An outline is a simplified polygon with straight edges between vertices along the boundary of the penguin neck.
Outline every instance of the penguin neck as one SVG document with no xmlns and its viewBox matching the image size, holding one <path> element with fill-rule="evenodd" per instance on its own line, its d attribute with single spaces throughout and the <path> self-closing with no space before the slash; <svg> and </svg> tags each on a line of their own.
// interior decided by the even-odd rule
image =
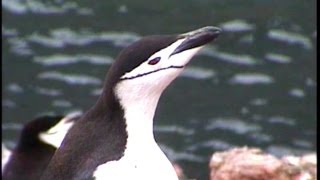
<svg viewBox="0 0 320 180">
<path fill-rule="evenodd" d="M 161 95 L 162 91 L 139 87 L 140 86 L 130 86 L 131 88 L 127 87 L 128 83 L 122 83 L 124 84 L 119 83 L 114 89 L 115 95 L 119 101 L 119 103 L 122 108 L 124 112 L 124 117 L 126 124 L 126 128 L 128 135 L 127 145 L 127 149 L 131 149 L 133 147 L 146 146 L 149 144 L 154 146 L 155 142 L 153 132 L 153 122 L 154 116 L 159 99 Z"/>
</svg>

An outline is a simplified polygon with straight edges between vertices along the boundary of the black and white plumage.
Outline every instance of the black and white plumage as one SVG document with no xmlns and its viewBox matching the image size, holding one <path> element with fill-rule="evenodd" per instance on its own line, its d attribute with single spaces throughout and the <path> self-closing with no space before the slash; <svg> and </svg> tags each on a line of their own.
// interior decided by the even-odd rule
<svg viewBox="0 0 320 180">
<path fill-rule="evenodd" d="M 60 147 L 55 154 L 46 171 L 42 176 L 42 180 L 49 180 L 58 179 L 64 180 L 103 179 L 111 180 L 132 179 L 137 179 L 141 180 L 148 179 L 171 180 L 178 178 L 171 164 L 154 139 L 153 130 L 153 119 L 159 98 L 166 87 L 181 73 L 185 66 L 190 60 L 203 46 L 216 38 L 220 34 L 220 29 L 213 27 L 205 27 L 188 33 L 177 35 L 164 35 L 150 36 L 143 38 L 124 49 L 110 68 L 105 81 L 102 93 L 96 103 L 79 121 L 67 134 Z"/>
<path fill-rule="evenodd" d="M 2 178 L 5 180 L 31 180 L 40 179 L 41 175 L 47 166 L 56 150 L 60 145 L 65 135 L 70 128 L 80 116 L 80 112 L 69 113 L 67 116 L 49 116 L 47 115 L 41 116 L 25 124 L 21 132 L 19 140 L 15 148 L 11 151 L 2 144 Z"/>
</svg>

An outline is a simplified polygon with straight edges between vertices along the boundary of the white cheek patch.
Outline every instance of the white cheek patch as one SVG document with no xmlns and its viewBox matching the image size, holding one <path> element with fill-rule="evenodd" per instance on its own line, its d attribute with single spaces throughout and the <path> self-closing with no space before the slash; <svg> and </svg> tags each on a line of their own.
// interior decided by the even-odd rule
<svg viewBox="0 0 320 180">
<path fill-rule="evenodd" d="M 49 130 L 50 131 L 44 132 L 39 134 L 39 138 L 44 142 L 53 146 L 57 148 L 59 148 L 64 138 L 68 131 L 71 127 L 74 124 L 72 123 L 66 123 L 60 122 L 60 123 L 56 125 L 56 126 Z"/>
<path fill-rule="evenodd" d="M 44 142 L 57 148 L 59 148 L 65 136 L 69 130 L 73 125 L 76 122 L 72 121 L 71 120 L 71 119 L 79 117 L 81 114 L 80 112 L 76 112 L 68 114 L 66 117 L 65 117 L 58 123 L 53 127 L 47 131 L 39 134 L 39 138 Z"/>
<path fill-rule="evenodd" d="M 12 152 L 8 149 L 7 148 L 2 142 L 2 174 L 5 167 L 9 161 L 10 158 L 12 154 Z"/>
<path fill-rule="evenodd" d="M 133 79 L 161 71 L 164 71 L 168 69 L 182 69 L 190 60 L 203 46 L 198 47 L 187 50 L 184 51 L 170 56 L 173 51 L 185 40 L 181 39 L 176 42 L 172 44 L 168 47 L 152 55 L 148 60 L 137 67 L 131 71 L 124 74 L 120 79 L 122 80 Z M 149 64 L 149 60 L 152 60 L 156 58 L 161 58 L 159 62 L 157 64 L 151 65 Z"/>
<path fill-rule="evenodd" d="M 144 75 L 159 71 L 159 70 L 163 70 L 171 66 L 173 66 L 172 65 L 169 58 L 170 54 L 182 43 L 184 39 L 180 39 L 166 48 L 159 51 L 154 54 L 147 60 L 143 63 L 131 71 L 124 74 L 120 79 L 133 79 L 134 77 L 138 77 Z M 159 57 L 161 58 L 158 64 L 152 65 L 149 64 L 149 60 L 151 60 L 157 58 Z"/>
<path fill-rule="evenodd" d="M 177 54 L 172 55 L 169 60 L 172 64 L 173 66 L 177 66 L 181 65 L 185 66 L 197 52 L 201 50 L 204 46 L 201 46 L 187 50 L 184 51 Z"/>
</svg>

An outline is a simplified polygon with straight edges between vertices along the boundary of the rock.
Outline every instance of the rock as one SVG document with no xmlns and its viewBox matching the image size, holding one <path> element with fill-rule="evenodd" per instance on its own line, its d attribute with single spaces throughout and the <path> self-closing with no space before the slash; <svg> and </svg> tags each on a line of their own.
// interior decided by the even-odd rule
<svg viewBox="0 0 320 180">
<path fill-rule="evenodd" d="M 219 152 L 214 153 L 211 158 L 209 166 L 210 170 L 210 180 L 279 180 L 309 180 L 316 179 L 316 155 L 314 154 L 307 155 L 300 157 L 288 156 L 281 159 L 269 154 L 264 153 L 261 149 L 244 147 L 242 148 L 235 148 L 227 151 Z"/>
</svg>

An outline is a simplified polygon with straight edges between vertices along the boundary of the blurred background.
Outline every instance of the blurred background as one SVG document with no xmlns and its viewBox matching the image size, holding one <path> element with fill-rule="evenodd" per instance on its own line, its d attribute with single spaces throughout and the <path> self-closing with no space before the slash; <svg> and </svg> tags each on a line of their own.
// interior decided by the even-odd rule
<svg viewBox="0 0 320 180">
<path fill-rule="evenodd" d="M 208 179 L 208 161 L 213 152 L 246 145 L 258 147 L 277 156 L 285 154 L 300 154 L 316 150 L 316 126 L 317 122 L 316 111 L 316 40 L 317 36 L 316 21 L 316 0 L 303 1 L 299 0 L 195 0 L 177 1 L 167 0 L 150 2 L 146 0 L 131 1 L 127 0 L 110 1 L 70 0 L 2 0 L 2 141 L 10 148 L 14 147 L 23 124 L 41 114 L 63 114 L 76 110 L 85 111 L 95 103 L 100 92 L 106 72 L 121 49 L 145 35 L 181 33 L 210 25 L 221 27 L 224 31 L 217 40 L 206 47 L 196 56 L 182 75 L 166 90 L 161 99 L 155 116 L 155 138 L 170 159 L 181 165 L 188 177 L 200 179 Z"/>
</svg>

